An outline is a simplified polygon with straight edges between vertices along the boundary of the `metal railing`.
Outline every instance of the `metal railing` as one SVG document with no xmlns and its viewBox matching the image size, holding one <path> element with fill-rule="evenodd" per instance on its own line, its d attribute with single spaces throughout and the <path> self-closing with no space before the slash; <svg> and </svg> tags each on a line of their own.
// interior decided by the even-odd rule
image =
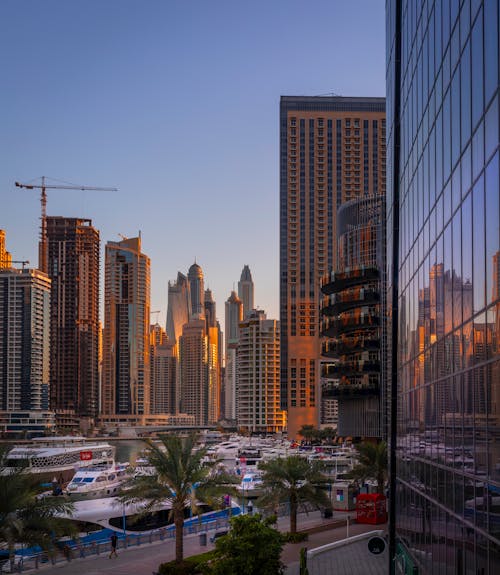
<svg viewBox="0 0 500 575">
<path fill-rule="evenodd" d="M 85 544 L 71 542 L 51 555 L 44 551 L 28 556 L 16 556 L 13 573 L 19 573 L 42 568 L 50 563 L 52 565 L 69 562 L 76 559 L 83 559 L 87 557 L 105 555 L 111 553 L 111 543 L 108 537 Z M 161 528 L 139 534 L 129 534 L 125 535 L 116 531 L 118 538 L 117 550 L 148 545 L 160 541 L 175 540 L 175 528 Z M 229 518 L 217 518 L 216 520 L 207 522 L 194 523 L 184 527 L 184 536 L 225 528 L 229 526 Z M 8 560 L 3 566 L 2 573 L 9 572 L 5 570 Z"/>
</svg>

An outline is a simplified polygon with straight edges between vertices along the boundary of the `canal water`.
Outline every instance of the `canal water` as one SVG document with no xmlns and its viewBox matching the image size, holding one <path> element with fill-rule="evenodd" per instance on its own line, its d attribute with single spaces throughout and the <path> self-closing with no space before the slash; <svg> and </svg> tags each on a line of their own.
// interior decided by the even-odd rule
<svg viewBox="0 0 500 575">
<path fill-rule="evenodd" d="M 110 444 L 116 447 L 116 452 L 115 459 L 117 462 L 124 463 L 128 462 L 134 464 L 137 458 L 141 456 L 141 452 L 149 446 L 145 441 L 138 439 L 126 440 L 109 440 Z"/>
</svg>

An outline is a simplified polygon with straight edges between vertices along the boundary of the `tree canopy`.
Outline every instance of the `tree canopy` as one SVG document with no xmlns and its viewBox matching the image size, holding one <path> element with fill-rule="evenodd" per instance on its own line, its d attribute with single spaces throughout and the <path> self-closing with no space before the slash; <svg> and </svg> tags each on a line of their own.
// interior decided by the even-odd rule
<svg viewBox="0 0 500 575">
<path fill-rule="evenodd" d="M 210 566 L 210 575 L 281 575 L 284 571 L 284 565 L 280 559 L 284 541 L 282 536 L 272 525 L 273 518 L 263 519 L 260 514 L 254 515 L 241 515 L 231 520 L 231 529 L 227 535 L 217 540 L 216 545 L 215 556 Z"/>
<path fill-rule="evenodd" d="M 38 480 L 33 474 L 29 473 L 26 467 L 21 466 L 15 470 L 7 469 L 6 460 L 9 449 L 5 446 L 0 446 L 0 542 L 4 543 L 8 549 L 11 563 L 14 559 L 15 545 L 21 543 L 31 547 L 37 545 L 51 554 L 55 549 L 54 544 L 57 537 L 75 533 L 74 524 L 69 519 L 59 516 L 70 513 L 73 508 L 71 503 L 60 497 L 40 497 L 39 493 Z"/>
<path fill-rule="evenodd" d="M 297 514 L 299 509 L 309 503 L 319 508 L 330 508 L 331 504 L 327 494 L 320 486 L 328 482 L 328 478 L 323 473 L 323 465 L 319 462 L 310 462 L 304 457 L 297 455 L 293 455 L 285 458 L 279 458 L 262 463 L 258 466 L 263 472 L 262 478 L 265 491 L 258 501 L 259 506 L 273 509 L 280 503 L 290 503 L 290 533 L 297 533 Z"/>
<path fill-rule="evenodd" d="M 206 449 L 197 447 L 195 433 L 185 438 L 172 435 L 160 435 L 161 447 L 149 440 L 147 459 L 154 470 L 154 474 L 136 477 L 127 484 L 121 496 L 122 501 L 141 505 L 143 513 L 152 512 L 160 505 L 165 505 L 169 499 L 176 530 L 176 561 L 180 563 L 183 559 L 183 533 L 185 508 L 190 507 L 196 514 L 198 501 L 207 503 L 213 507 L 222 506 L 222 495 L 233 492 L 230 485 L 238 480 L 232 476 L 216 469 L 216 461 L 208 464 L 204 460 Z"/>
<path fill-rule="evenodd" d="M 362 481 L 369 479 L 375 480 L 377 484 L 377 489 L 378 493 L 383 494 L 387 480 L 388 472 L 388 463 L 387 446 L 386 442 L 382 441 L 377 444 L 370 442 L 363 442 L 355 446 L 358 453 L 358 463 L 348 475 L 352 478 Z"/>
</svg>

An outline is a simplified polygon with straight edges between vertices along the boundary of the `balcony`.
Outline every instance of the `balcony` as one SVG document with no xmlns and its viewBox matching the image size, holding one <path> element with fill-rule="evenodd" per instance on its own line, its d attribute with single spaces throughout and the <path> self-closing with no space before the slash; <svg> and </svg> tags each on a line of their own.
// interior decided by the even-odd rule
<svg viewBox="0 0 500 575">
<path fill-rule="evenodd" d="M 367 282 L 379 279 L 379 270 L 375 267 L 362 267 L 342 272 L 332 272 L 323 278 L 321 282 L 321 291 L 326 295 L 340 292 L 350 287 L 367 283 Z"/>
<path fill-rule="evenodd" d="M 336 293 L 324 298 L 321 312 L 323 315 L 330 316 L 337 315 L 348 310 L 367 305 L 374 305 L 380 301 L 380 296 L 377 290 L 364 289 L 362 288 L 352 292 L 342 293 L 343 294 Z"/>
<path fill-rule="evenodd" d="M 347 361 L 342 361 L 335 364 L 330 363 L 323 366 L 322 373 L 323 377 L 331 377 L 338 378 L 344 376 L 348 377 L 351 376 L 362 375 L 366 373 L 380 373 L 380 360 L 371 359 L 373 360 Z"/>
<path fill-rule="evenodd" d="M 370 314 L 366 315 L 361 315 L 358 317 L 352 317 L 323 320 L 323 327 L 321 335 L 334 338 L 337 338 L 341 335 L 353 332 L 359 330 L 365 330 L 371 328 L 377 328 L 380 324 L 380 319 L 377 315 Z"/>
<path fill-rule="evenodd" d="M 380 340 L 378 337 L 374 338 L 366 337 L 353 337 L 349 338 L 344 338 L 334 341 L 324 341 L 322 344 L 322 356 L 336 358 L 340 356 L 372 350 L 376 350 L 380 349 Z"/>
<path fill-rule="evenodd" d="M 339 384 L 327 383 L 322 386 L 322 397 L 330 399 L 356 399 L 368 397 L 375 397 L 379 396 L 379 385 L 374 383 L 361 385 L 349 384 Z"/>
</svg>

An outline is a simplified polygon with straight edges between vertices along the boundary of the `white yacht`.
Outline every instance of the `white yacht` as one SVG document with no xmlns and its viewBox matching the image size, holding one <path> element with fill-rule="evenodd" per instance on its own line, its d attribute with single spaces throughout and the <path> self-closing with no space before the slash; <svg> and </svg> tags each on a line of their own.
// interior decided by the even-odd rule
<svg viewBox="0 0 500 575">
<path fill-rule="evenodd" d="M 91 531 L 98 527 L 115 530 L 124 534 L 137 534 L 161 528 L 174 529 L 170 501 L 166 499 L 163 504 L 157 506 L 153 512 L 147 514 L 143 513 L 144 506 L 120 502 L 118 498 L 107 497 L 105 498 L 74 502 L 74 510 L 67 518 L 77 522 L 82 531 Z M 213 521 L 241 513 L 241 508 L 235 502 L 231 502 L 230 507 L 222 510 L 214 510 L 204 504 L 198 504 L 198 513 L 194 515 L 189 507 L 185 509 L 185 527 Z"/>
<path fill-rule="evenodd" d="M 261 474 L 255 470 L 253 470 L 244 474 L 241 481 L 240 485 L 236 487 L 236 491 L 237 490 L 241 497 L 251 498 L 260 496 L 264 493 L 264 488 Z"/>
<path fill-rule="evenodd" d="M 78 469 L 99 464 L 114 464 L 115 447 L 106 442 L 89 440 L 83 437 L 68 436 L 35 438 L 28 444 L 19 445 L 12 448 L 7 455 L 4 469 L 4 473 L 11 473 L 23 466 L 28 472 L 36 475 L 42 483 L 52 482 L 62 485 L 72 478 Z"/>
<path fill-rule="evenodd" d="M 131 467 L 127 464 L 115 463 L 111 465 L 103 464 L 80 468 L 75 474 L 63 492 L 73 501 L 113 497 L 119 494 L 121 486 L 125 480 L 131 477 Z"/>
</svg>

